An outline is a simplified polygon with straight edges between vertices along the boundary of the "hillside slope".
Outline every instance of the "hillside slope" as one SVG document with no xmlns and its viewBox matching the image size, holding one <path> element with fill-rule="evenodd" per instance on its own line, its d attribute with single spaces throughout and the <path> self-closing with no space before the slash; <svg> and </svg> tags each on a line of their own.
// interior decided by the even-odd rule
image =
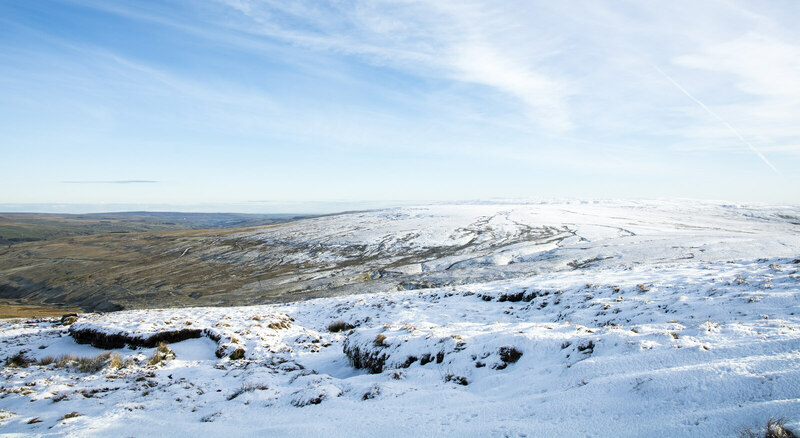
<svg viewBox="0 0 800 438">
<path fill-rule="evenodd" d="M 800 207 L 738 206 L 715 203 L 650 201 L 634 202 L 609 202 L 518 204 L 446 205 L 413 207 L 319 217 L 272 225 L 238 229 L 177 231 L 86 236 L 20 244 L 0 251 L 0 297 L 22 304 L 78 306 L 87 311 L 145 308 L 260 304 L 355 293 L 393 291 L 523 277 L 542 273 L 687 261 L 698 262 L 797 256 L 800 243 Z"/>
<path fill-rule="evenodd" d="M 80 316 L 70 327 L 57 319 L 0 323 L 0 357 L 15 358 L 1 371 L 0 424 L 6 434 L 99 436 L 208 435 L 283 436 L 614 436 L 735 436 L 739 428 L 761 426 L 771 417 L 786 417 L 791 428 L 800 426 L 800 268 L 795 259 L 776 259 L 727 263 L 696 262 L 624 268 L 586 269 L 527 278 L 444 288 L 317 299 L 297 303 L 229 308 L 201 308 L 128 311 Z M 164 356 L 154 348 L 156 338 L 172 340 Z M 76 344 L 75 340 L 113 349 L 116 359 L 95 346 Z M 88 359 L 62 358 L 65 353 Z M 330 333 L 329 326 L 345 330 Z"/>
</svg>

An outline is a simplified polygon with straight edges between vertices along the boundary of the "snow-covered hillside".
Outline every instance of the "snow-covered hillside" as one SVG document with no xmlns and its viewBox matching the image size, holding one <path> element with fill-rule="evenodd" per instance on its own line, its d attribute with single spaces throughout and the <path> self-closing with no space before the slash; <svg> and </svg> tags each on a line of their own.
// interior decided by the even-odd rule
<svg viewBox="0 0 800 438">
<path fill-rule="evenodd" d="M 795 208 L 746 207 L 701 203 L 615 203 L 464 205 L 409 208 L 324 217 L 243 233 L 236 238 L 297 248 L 291 255 L 297 263 L 350 263 L 373 274 L 362 286 L 376 285 L 376 292 L 273 305 L 146 310 L 81 315 L 63 320 L 8 321 L 0 323 L 0 357 L 10 358 L 2 371 L 0 434 L 140 436 L 152 435 L 343 436 L 736 436 L 738 428 L 762 426 L 770 417 L 785 417 L 790 428 L 800 429 L 800 210 Z M 407 280 L 417 278 L 451 280 L 447 286 L 409 290 L 384 290 L 394 271 Z"/>
<path fill-rule="evenodd" d="M 730 204 L 690 201 L 597 201 L 593 202 L 549 202 L 522 204 L 470 204 L 411 207 L 319 217 L 249 231 L 226 237 L 244 249 L 219 255 L 219 259 L 235 263 L 262 266 L 277 272 L 291 266 L 291 275 L 255 281 L 241 289 L 247 292 L 280 287 L 289 282 L 303 285 L 306 290 L 326 289 L 341 294 L 463 284 L 529 276 L 533 274 L 587 268 L 616 268 L 684 260 L 701 261 L 796 256 L 800 245 L 800 207 L 739 206 Z M 368 285 L 360 281 L 366 275 L 372 280 Z"/>
</svg>

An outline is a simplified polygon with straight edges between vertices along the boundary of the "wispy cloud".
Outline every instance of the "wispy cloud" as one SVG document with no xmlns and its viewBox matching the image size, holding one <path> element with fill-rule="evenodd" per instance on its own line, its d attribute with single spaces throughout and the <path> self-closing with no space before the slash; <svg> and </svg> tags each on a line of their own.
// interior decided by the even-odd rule
<svg viewBox="0 0 800 438">
<path fill-rule="evenodd" d="M 229 25 L 239 30 L 280 39 L 299 45 L 316 49 L 336 51 L 361 57 L 376 65 L 391 65 L 420 75 L 450 79 L 488 87 L 517 100 L 531 120 L 544 130 L 561 131 L 572 128 L 568 107 L 569 85 L 566 77 L 548 73 L 544 62 L 557 51 L 551 40 L 525 28 L 525 19 L 515 14 L 514 8 L 483 2 L 437 2 L 431 3 L 382 1 L 374 3 L 364 2 L 325 4 L 315 1 L 284 4 L 280 2 L 244 0 L 220 0 L 239 12 L 242 19 L 231 21 Z"/>
<path fill-rule="evenodd" d="M 565 5 L 542 2 L 495 3 L 476 0 L 427 2 L 383 0 L 374 2 L 350 2 L 246 0 L 218 0 L 199 15 L 209 21 L 200 25 L 159 9 L 148 13 L 147 8 L 128 9 L 90 0 L 79 1 L 106 11 L 175 28 L 217 43 L 229 44 L 251 50 L 274 49 L 276 41 L 305 49 L 354 57 L 372 65 L 389 67 L 421 77 L 444 79 L 481 86 L 508 98 L 507 106 L 516 108 L 537 130 L 551 136 L 574 130 L 584 141 L 624 132 L 677 133 L 684 138 L 672 142 L 676 145 L 694 144 L 697 149 L 710 149 L 712 139 L 724 150 L 726 134 L 707 125 L 687 123 L 670 130 L 659 115 L 663 97 L 653 91 L 646 72 L 651 63 L 737 74 L 742 80 L 732 84 L 738 91 L 760 97 L 770 95 L 770 101 L 747 106 L 740 119 L 750 119 L 748 124 L 728 114 L 728 108 L 738 103 L 715 104 L 726 120 L 742 128 L 743 136 L 756 138 L 764 149 L 797 143 L 799 132 L 793 128 L 800 99 L 794 91 L 799 45 L 764 36 L 764 32 L 786 32 L 771 19 L 753 12 L 746 3 L 734 2 L 692 6 L 693 15 L 685 14 L 690 2 L 661 5 L 624 4 L 612 7 L 598 3 Z M 748 31 L 740 39 L 731 39 L 740 29 Z M 787 88 L 781 96 L 775 83 Z M 786 122 L 776 126 L 776 120 L 783 118 Z"/>
</svg>

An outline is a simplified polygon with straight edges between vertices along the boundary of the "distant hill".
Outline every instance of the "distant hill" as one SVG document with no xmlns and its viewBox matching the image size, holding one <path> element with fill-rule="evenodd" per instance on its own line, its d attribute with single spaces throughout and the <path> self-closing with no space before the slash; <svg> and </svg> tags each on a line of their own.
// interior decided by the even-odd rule
<svg viewBox="0 0 800 438">
<path fill-rule="evenodd" d="M 105 233 L 120 233 L 196 229 L 215 229 L 274 224 L 309 216 L 289 214 L 256 214 L 210 213 L 154 212 L 137 211 L 127 212 L 80 214 L 11 213 L 0 213 L 0 245 L 9 245 L 25 242 L 56 239 L 61 237 L 100 234 Z"/>
</svg>

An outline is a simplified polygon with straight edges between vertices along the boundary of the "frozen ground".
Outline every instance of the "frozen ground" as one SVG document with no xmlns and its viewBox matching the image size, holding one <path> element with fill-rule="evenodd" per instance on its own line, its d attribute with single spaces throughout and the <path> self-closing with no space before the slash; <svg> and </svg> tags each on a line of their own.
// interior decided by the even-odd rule
<svg viewBox="0 0 800 438">
<path fill-rule="evenodd" d="M 306 242 L 307 262 L 358 260 L 354 247 L 366 254 L 379 254 L 409 276 L 435 271 L 445 279 L 455 264 L 469 269 L 471 281 L 441 287 L 332 297 L 287 304 L 242 307 L 147 310 L 82 315 L 71 325 L 54 320 L 0 322 L 0 358 L 21 353 L 30 365 L 2 368 L 0 433 L 30 435 L 160 436 L 165 435 L 324 436 L 735 436 L 738 428 L 759 426 L 771 417 L 784 417 L 793 429 L 800 429 L 800 224 L 798 209 L 662 202 L 554 205 L 465 205 L 399 209 L 315 219 L 328 225 L 290 230 L 253 232 L 240 237 L 278 244 L 280 239 Z M 147 364 L 156 348 L 114 348 L 121 361 L 102 360 L 96 370 L 82 371 L 77 367 L 41 359 L 67 354 L 93 358 L 107 351 L 75 341 L 72 335 L 98 345 L 120 340 L 139 345 L 166 332 L 191 338 L 170 344 L 175 359 Z M 513 278 L 480 277 L 481 269 L 496 273 L 516 264 Z M 354 327 L 332 334 L 327 327 L 340 320 Z M 410 255 L 430 257 L 431 263 L 404 263 Z M 451 247 L 444 262 L 429 249 Z"/>
</svg>

